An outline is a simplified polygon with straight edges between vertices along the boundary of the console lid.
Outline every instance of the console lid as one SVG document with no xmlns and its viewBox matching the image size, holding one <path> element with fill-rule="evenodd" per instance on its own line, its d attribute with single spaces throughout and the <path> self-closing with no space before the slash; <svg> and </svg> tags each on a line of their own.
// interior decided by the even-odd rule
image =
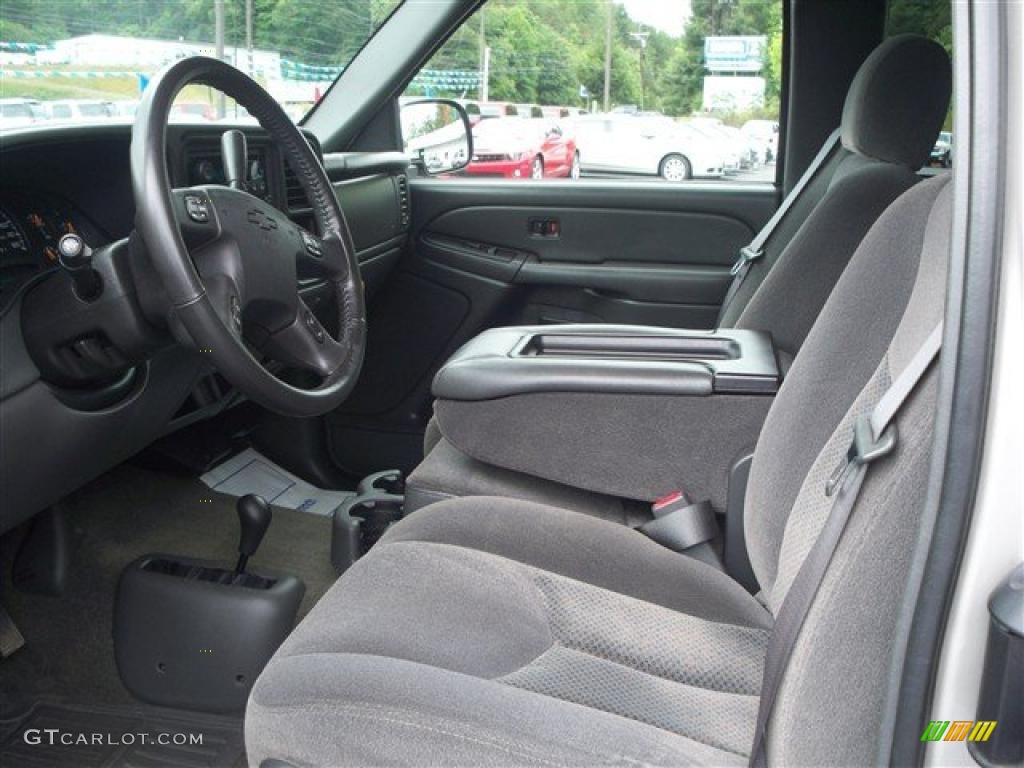
<svg viewBox="0 0 1024 768">
<path fill-rule="evenodd" d="M 459 401 L 487 400 L 530 393 L 561 392 L 679 396 L 699 396 L 737 394 L 775 394 L 782 378 L 769 333 L 730 329 L 710 331 L 681 330 L 623 325 L 544 325 L 498 328 L 484 332 L 464 345 L 439 371 L 433 383 L 433 394 L 439 399 Z"/>
</svg>

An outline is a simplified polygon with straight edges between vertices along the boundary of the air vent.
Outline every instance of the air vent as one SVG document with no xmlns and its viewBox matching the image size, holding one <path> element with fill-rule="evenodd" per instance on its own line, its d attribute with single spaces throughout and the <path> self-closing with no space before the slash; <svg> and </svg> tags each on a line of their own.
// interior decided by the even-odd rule
<svg viewBox="0 0 1024 768">
<path fill-rule="evenodd" d="M 284 173 L 286 197 L 286 205 L 290 213 L 303 212 L 308 212 L 312 210 L 312 206 L 297 176 L 286 160 L 284 166 Z M 322 160 L 322 153 L 316 139 L 310 134 L 303 131 L 302 135 L 306 138 L 315 154 Z"/>
<path fill-rule="evenodd" d="M 284 173 L 286 192 L 286 200 L 287 208 L 292 212 L 311 210 L 311 206 L 307 196 L 296 175 L 289 164 L 286 161 Z"/>
<path fill-rule="evenodd" d="M 408 187 L 408 178 L 404 175 L 399 175 L 396 180 L 397 184 L 400 214 L 400 223 L 403 228 L 409 226 L 411 210 Z"/>
</svg>

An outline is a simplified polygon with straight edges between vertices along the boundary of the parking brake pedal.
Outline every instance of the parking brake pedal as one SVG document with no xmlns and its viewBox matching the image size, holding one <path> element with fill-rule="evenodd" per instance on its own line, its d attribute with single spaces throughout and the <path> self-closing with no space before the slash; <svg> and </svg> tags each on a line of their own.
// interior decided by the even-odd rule
<svg viewBox="0 0 1024 768">
<path fill-rule="evenodd" d="M 10 656 L 18 650 L 25 644 L 25 640 L 15 624 L 12 618 L 2 606 L 0 606 L 0 658 L 6 658 Z"/>
</svg>

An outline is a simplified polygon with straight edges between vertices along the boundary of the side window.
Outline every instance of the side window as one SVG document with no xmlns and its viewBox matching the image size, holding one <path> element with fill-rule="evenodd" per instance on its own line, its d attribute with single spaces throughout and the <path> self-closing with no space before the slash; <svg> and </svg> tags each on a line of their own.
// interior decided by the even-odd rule
<svg viewBox="0 0 1024 768">
<path fill-rule="evenodd" d="M 925 36 L 943 45 L 949 54 L 953 56 L 952 35 L 951 3 L 931 0 L 890 0 L 887 9 L 886 36 L 910 33 Z M 941 131 L 938 135 L 930 156 L 929 165 L 934 168 L 951 168 L 954 160 L 953 107 L 952 102 Z"/>
<path fill-rule="evenodd" d="M 474 152 L 469 165 L 455 175 L 509 179 L 600 178 L 687 180 L 773 181 L 778 141 L 782 46 L 782 0 L 490 0 L 468 19 L 413 79 L 402 98 L 408 101 L 426 97 L 457 99 L 465 106 L 473 124 Z"/>
</svg>

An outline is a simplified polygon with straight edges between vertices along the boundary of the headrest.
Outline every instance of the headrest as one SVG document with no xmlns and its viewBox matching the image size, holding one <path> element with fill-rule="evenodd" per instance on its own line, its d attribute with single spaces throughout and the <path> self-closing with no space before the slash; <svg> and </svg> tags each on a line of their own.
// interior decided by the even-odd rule
<svg viewBox="0 0 1024 768">
<path fill-rule="evenodd" d="M 941 45 L 920 36 L 907 34 L 890 38 L 877 47 L 862 64 L 849 89 L 842 114 L 841 137 L 843 146 L 851 151 L 874 159 L 918 169 L 925 164 L 946 116 L 951 94 L 952 71 L 949 56 Z"/>
</svg>

